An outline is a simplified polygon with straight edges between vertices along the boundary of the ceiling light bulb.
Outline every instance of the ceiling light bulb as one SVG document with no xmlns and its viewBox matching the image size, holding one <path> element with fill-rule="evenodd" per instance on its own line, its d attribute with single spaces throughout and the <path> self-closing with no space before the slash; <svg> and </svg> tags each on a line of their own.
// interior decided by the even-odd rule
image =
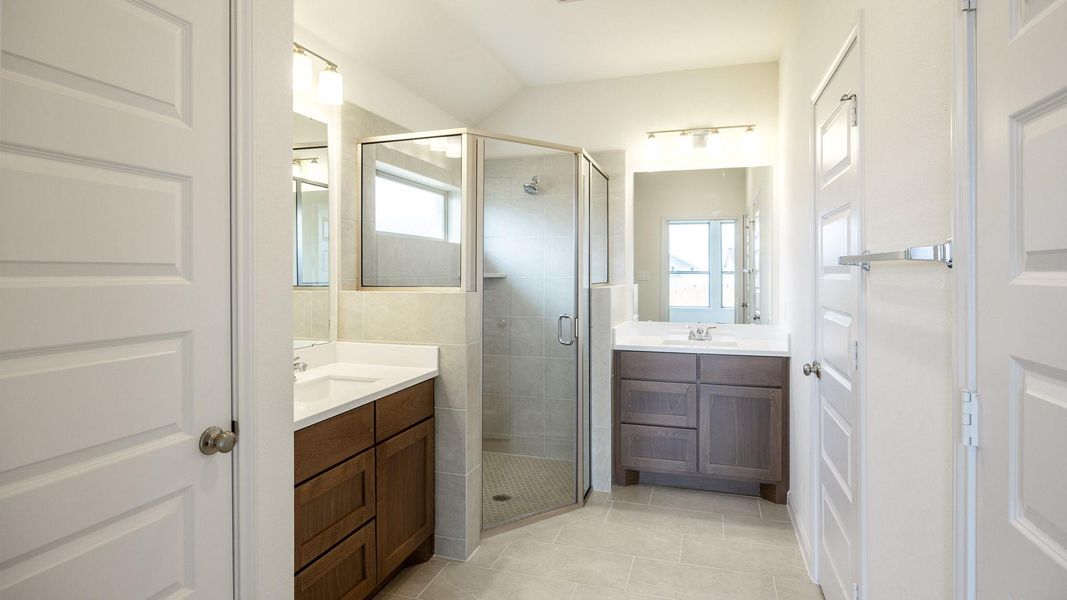
<svg viewBox="0 0 1067 600">
<path fill-rule="evenodd" d="M 653 133 L 649 133 L 644 143 L 644 149 L 647 158 L 652 159 L 660 158 L 659 157 L 661 153 L 660 141 Z"/>
<path fill-rule="evenodd" d="M 343 95 L 343 76 L 336 70 L 336 66 L 331 64 L 323 71 L 319 74 L 318 83 L 318 99 L 320 103 L 328 105 L 337 106 L 342 105 L 344 100 Z"/>
<path fill-rule="evenodd" d="M 449 142 L 445 151 L 445 156 L 451 158 L 460 158 L 462 155 L 462 148 L 460 140 L 455 140 Z"/>
<path fill-rule="evenodd" d="M 677 147 L 679 150 L 684 151 L 688 150 L 692 148 L 691 136 L 690 136 L 688 131 L 682 131 L 676 139 Z"/>
<path fill-rule="evenodd" d="M 748 126 L 742 135 L 741 145 L 743 152 L 755 152 L 759 147 L 759 134 L 754 131 L 754 126 Z"/>
<path fill-rule="evenodd" d="M 294 49 L 292 70 L 293 72 L 293 88 L 294 92 L 306 92 L 311 89 L 313 72 L 312 59 L 303 49 L 298 47 Z"/>
<path fill-rule="evenodd" d="M 430 149 L 437 152 L 443 152 L 447 150 L 448 146 L 448 140 L 445 138 L 432 138 L 430 142 Z"/>
</svg>

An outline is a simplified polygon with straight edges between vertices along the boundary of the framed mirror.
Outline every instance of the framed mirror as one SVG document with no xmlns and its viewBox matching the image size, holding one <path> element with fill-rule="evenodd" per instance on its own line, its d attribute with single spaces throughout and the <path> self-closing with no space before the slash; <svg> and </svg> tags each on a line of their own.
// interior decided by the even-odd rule
<svg viewBox="0 0 1067 600">
<path fill-rule="evenodd" d="M 773 175 L 771 166 L 635 173 L 635 279 L 638 286 L 638 313 L 640 320 L 711 323 L 769 323 L 774 319 L 770 312 L 770 244 L 769 217 L 772 206 Z"/>
<path fill-rule="evenodd" d="M 293 114 L 292 196 L 294 215 L 293 249 L 294 348 L 330 340 L 330 222 L 329 157 L 327 139 L 328 129 L 326 124 L 298 113 Z"/>
</svg>

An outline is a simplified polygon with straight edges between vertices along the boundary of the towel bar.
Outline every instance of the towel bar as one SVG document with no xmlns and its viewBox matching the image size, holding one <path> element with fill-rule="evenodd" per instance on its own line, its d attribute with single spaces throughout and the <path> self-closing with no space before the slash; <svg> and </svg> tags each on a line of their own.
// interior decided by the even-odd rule
<svg viewBox="0 0 1067 600">
<path fill-rule="evenodd" d="M 843 256 L 839 257 L 838 264 L 845 266 L 859 266 L 866 271 L 870 271 L 870 262 L 903 261 L 940 262 L 952 269 L 951 238 L 942 244 L 912 247 L 896 251 Z"/>
</svg>

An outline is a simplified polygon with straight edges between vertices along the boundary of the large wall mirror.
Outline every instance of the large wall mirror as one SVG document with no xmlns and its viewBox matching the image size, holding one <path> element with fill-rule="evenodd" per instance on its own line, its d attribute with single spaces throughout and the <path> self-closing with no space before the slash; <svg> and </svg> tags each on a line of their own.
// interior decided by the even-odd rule
<svg viewBox="0 0 1067 600">
<path fill-rule="evenodd" d="M 330 340 L 330 213 L 327 132 L 327 124 L 294 112 L 293 138 L 292 183 L 294 219 L 293 244 L 294 347 Z"/>
<path fill-rule="evenodd" d="M 771 167 L 738 168 L 635 173 L 635 277 L 638 287 L 638 315 L 641 320 L 712 323 L 769 323 L 773 318 L 770 312 L 770 213 L 772 206 L 773 175 Z"/>
</svg>

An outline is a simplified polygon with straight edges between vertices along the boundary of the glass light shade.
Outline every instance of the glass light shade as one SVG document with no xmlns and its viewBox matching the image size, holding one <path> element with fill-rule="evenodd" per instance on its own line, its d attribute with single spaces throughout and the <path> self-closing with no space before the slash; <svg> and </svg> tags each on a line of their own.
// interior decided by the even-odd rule
<svg viewBox="0 0 1067 600">
<path fill-rule="evenodd" d="M 689 132 L 682 132 L 677 136 L 676 141 L 677 149 L 680 151 L 687 151 L 693 148 L 692 140 L 692 136 L 687 133 Z"/>
<path fill-rule="evenodd" d="M 291 169 L 293 177 L 302 177 L 302 173 L 301 162 L 294 160 L 292 163 L 292 169 Z"/>
<path fill-rule="evenodd" d="M 707 152 L 713 154 L 719 154 L 722 150 L 722 133 L 717 129 L 707 134 Z"/>
<path fill-rule="evenodd" d="M 742 151 L 749 153 L 754 152 L 759 149 L 760 140 L 759 135 L 753 128 L 749 128 L 742 134 L 741 145 Z"/>
<path fill-rule="evenodd" d="M 313 74 L 313 68 L 311 56 L 300 50 L 296 50 L 293 54 L 293 88 L 294 92 L 306 92 L 310 90 L 312 86 Z"/>
<path fill-rule="evenodd" d="M 692 148 L 696 150 L 704 150 L 707 146 L 709 135 L 707 132 L 698 132 L 690 135 Z"/>
<path fill-rule="evenodd" d="M 319 102 L 327 105 L 338 106 L 343 104 L 343 77 L 334 67 L 330 66 L 319 74 L 317 94 Z"/>
<path fill-rule="evenodd" d="M 660 141 L 654 134 L 649 134 L 644 143 L 644 151 L 647 158 L 651 159 L 655 159 L 659 157 L 661 153 Z"/>
<path fill-rule="evenodd" d="M 305 165 L 304 170 L 304 177 L 309 180 L 321 182 L 326 182 L 327 178 L 325 167 L 316 159 L 314 159 Z"/>
</svg>

